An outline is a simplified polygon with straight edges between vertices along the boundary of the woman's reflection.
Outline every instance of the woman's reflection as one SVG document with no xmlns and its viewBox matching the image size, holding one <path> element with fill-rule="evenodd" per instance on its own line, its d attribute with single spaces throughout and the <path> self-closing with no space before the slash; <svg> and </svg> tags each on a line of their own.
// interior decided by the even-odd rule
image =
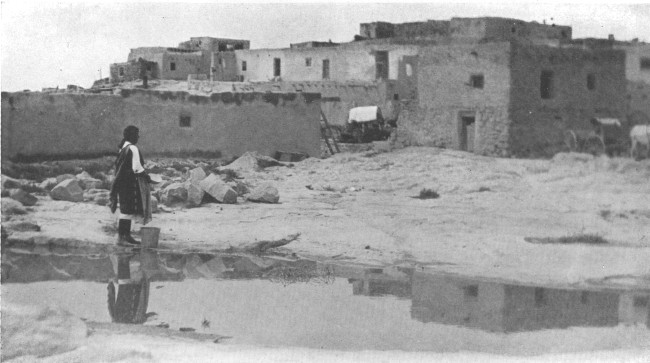
<svg viewBox="0 0 650 363">
<path fill-rule="evenodd" d="M 138 324 L 143 324 L 147 319 L 146 313 L 148 305 L 150 283 L 147 275 L 143 269 L 137 269 L 132 275 L 131 270 L 131 259 L 136 255 L 133 253 L 126 253 L 112 256 L 113 265 L 117 278 L 109 282 L 108 287 L 108 309 L 113 322 L 117 323 Z"/>
</svg>

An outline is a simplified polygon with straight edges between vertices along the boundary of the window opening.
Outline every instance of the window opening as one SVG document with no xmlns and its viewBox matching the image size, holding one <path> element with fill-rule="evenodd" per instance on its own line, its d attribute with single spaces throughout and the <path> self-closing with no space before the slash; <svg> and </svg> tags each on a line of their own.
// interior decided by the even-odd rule
<svg viewBox="0 0 650 363">
<path fill-rule="evenodd" d="M 247 61 L 242 61 L 242 66 L 241 64 L 242 70 L 243 71 L 247 71 Z"/>
<path fill-rule="evenodd" d="M 648 58 L 642 57 L 644 58 L 640 58 L 640 69 L 646 71 L 650 71 L 650 58 Z"/>
<path fill-rule="evenodd" d="M 312 63 L 312 59 L 311 57 L 307 57 L 306 59 L 305 57 L 305 66 L 307 67 L 311 67 Z"/>
<path fill-rule="evenodd" d="M 546 298 L 544 288 L 535 288 L 534 292 L 535 306 L 539 307 L 545 305 L 546 305 Z"/>
<path fill-rule="evenodd" d="M 481 74 L 477 74 L 479 75 L 471 75 L 470 78 L 470 84 L 473 88 L 482 89 L 483 89 L 484 85 L 484 76 Z"/>
<path fill-rule="evenodd" d="M 478 298 L 478 285 L 468 285 L 470 286 L 466 286 L 463 288 L 465 300 L 474 300 Z"/>
<path fill-rule="evenodd" d="M 596 77 L 594 73 L 589 73 L 587 76 L 587 86 L 588 90 L 594 90 L 596 87 Z"/>
<path fill-rule="evenodd" d="M 324 59 L 322 65 L 322 78 L 325 79 L 329 79 L 330 77 L 330 64 L 329 59 Z"/>
<path fill-rule="evenodd" d="M 124 76 L 124 68 L 120 67 L 119 70 L 119 76 Z"/>
<path fill-rule="evenodd" d="M 191 116 L 187 115 L 180 115 L 179 124 L 180 127 L 186 127 L 184 128 L 191 127 Z"/>
<path fill-rule="evenodd" d="M 171 62 L 170 65 L 170 69 L 171 71 L 175 71 L 176 69 L 176 64 L 173 62 Z"/>
<path fill-rule="evenodd" d="M 549 99 L 553 98 L 554 94 L 554 75 L 552 71 L 543 70 L 540 75 L 540 94 L 542 99 Z"/>
<path fill-rule="evenodd" d="M 281 76 L 281 59 L 279 58 L 274 58 L 274 77 L 278 77 Z"/>
</svg>

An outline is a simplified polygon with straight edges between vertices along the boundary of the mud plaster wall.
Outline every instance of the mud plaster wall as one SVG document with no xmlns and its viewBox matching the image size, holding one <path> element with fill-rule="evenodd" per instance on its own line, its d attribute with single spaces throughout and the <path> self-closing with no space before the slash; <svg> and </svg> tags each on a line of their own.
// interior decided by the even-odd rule
<svg viewBox="0 0 650 363">
<path fill-rule="evenodd" d="M 589 120 L 593 117 L 615 117 L 624 121 L 626 83 L 625 76 L 624 52 L 614 50 L 605 50 L 591 51 L 579 49 L 565 49 L 542 46 L 535 46 L 513 43 L 511 68 L 511 100 L 509 113 L 512 120 L 509 144 L 513 154 L 519 156 L 549 156 L 564 149 L 563 136 L 566 129 L 592 130 Z M 542 70 L 553 71 L 553 96 L 549 99 L 541 99 L 540 80 Z M 596 87 L 592 90 L 587 89 L 587 77 L 590 73 L 595 75 Z"/>
<path fill-rule="evenodd" d="M 408 45 L 380 44 L 352 44 L 336 47 L 284 49 L 241 50 L 235 51 L 238 65 L 237 72 L 244 77 L 244 81 L 268 81 L 274 79 L 274 59 L 279 57 L 281 64 L 281 73 L 280 77 L 282 81 L 323 81 L 323 60 L 329 60 L 329 80 L 342 82 L 351 80 L 364 81 L 372 81 L 376 79 L 375 56 L 375 51 L 389 51 L 389 79 L 397 79 L 399 60 L 406 55 L 416 55 L 419 47 Z M 241 61 L 247 61 L 247 71 L 241 71 Z M 305 58 L 311 58 L 311 66 L 307 66 Z"/>
<path fill-rule="evenodd" d="M 394 118 L 393 109 L 394 102 L 390 100 L 393 92 L 391 83 L 383 82 L 337 82 L 331 81 L 277 82 L 262 82 L 258 83 L 189 81 L 187 86 L 191 90 L 195 90 L 207 93 L 229 90 L 236 92 L 256 92 L 289 93 L 303 92 L 321 94 L 321 107 L 330 124 L 335 125 L 346 125 L 348 110 L 354 107 L 376 105 L 380 107 L 385 118 Z"/>
<path fill-rule="evenodd" d="M 480 154 L 508 156 L 508 133 L 509 121 L 508 112 L 510 73 L 508 68 L 510 43 L 492 43 L 483 45 L 463 45 L 435 46 L 423 48 L 419 56 L 418 69 L 418 101 L 410 104 L 403 110 L 398 121 L 398 131 L 401 139 L 412 145 L 425 145 L 460 149 L 461 142 L 460 138 L 461 114 L 475 116 L 473 152 Z M 471 87 L 470 82 L 470 75 L 484 75 L 484 85 L 482 89 Z"/>
<path fill-rule="evenodd" d="M 277 151 L 304 152 L 312 156 L 320 155 L 320 134 L 319 130 L 320 98 L 319 94 L 307 94 L 219 93 L 207 97 L 190 95 L 185 92 L 161 92 L 122 90 L 122 96 L 77 94 L 2 93 L 2 158 L 8 158 L 21 154 L 27 156 L 50 155 L 91 155 L 115 151 L 124 127 L 131 124 L 138 126 L 141 131 L 140 144 L 145 155 L 160 153 L 220 152 L 225 156 L 235 156 L 253 150 L 271 156 Z M 191 117 L 191 127 L 179 127 L 180 115 Z"/>
<path fill-rule="evenodd" d="M 644 43 L 632 43 L 634 44 L 622 45 L 615 45 L 614 47 L 625 51 L 626 55 L 626 76 L 628 80 L 635 81 L 641 81 L 650 84 L 650 69 L 642 69 L 640 66 L 641 58 L 645 58 L 650 59 L 650 44 Z"/>
<path fill-rule="evenodd" d="M 162 55 L 162 59 L 160 65 L 161 79 L 180 80 L 187 80 L 189 74 L 206 74 L 209 78 L 210 71 L 211 55 L 206 52 L 188 53 L 175 53 L 167 52 Z M 175 63 L 175 70 L 171 70 L 171 63 Z"/>
<path fill-rule="evenodd" d="M 650 124 L 650 83 L 629 81 L 627 83 L 627 119 L 630 125 L 643 124 Z"/>
</svg>

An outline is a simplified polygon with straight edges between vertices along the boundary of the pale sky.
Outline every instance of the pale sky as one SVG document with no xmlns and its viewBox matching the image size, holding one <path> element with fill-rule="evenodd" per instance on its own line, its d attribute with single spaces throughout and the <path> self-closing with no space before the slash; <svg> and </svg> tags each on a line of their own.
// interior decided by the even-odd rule
<svg viewBox="0 0 650 363">
<path fill-rule="evenodd" d="M 118 3 L 103 1 L 45 3 L 22 0 L 1 1 L 1 49 L 2 61 L 0 71 L 2 91 L 39 90 L 44 87 L 64 87 L 70 83 L 89 88 L 95 79 L 109 76 L 109 63 L 125 62 L 130 48 L 146 46 L 173 46 L 194 36 L 207 36 L 246 39 L 251 40 L 251 48 L 284 48 L 293 43 L 311 40 L 340 42 L 351 41 L 359 31 L 359 23 L 376 21 L 403 22 L 423 21 L 429 19 L 442 20 L 457 16 L 467 17 L 496 16 L 573 26 L 573 38 L 590 37 L 606 38 L 610 34 L 621 40 L 636 38 L 650 42 L 650 3 L 636 4 L 611 2 L 594 4 L 580 3 L 571 4 L 503 1 L 486 5 L 476 1 L 462 3 L 436 2 L 400 4 L 395 2 L 378 4 L 369 2 L 300 3 L 254 3 L 243 1 L 235 3 L 157 2 Z"/>
</svg>

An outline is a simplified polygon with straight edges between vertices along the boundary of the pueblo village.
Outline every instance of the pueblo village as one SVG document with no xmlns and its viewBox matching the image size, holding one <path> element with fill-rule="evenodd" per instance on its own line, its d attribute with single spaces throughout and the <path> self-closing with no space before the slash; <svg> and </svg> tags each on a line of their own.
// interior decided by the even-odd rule
<svg viewBox="0 0 650 363">
<path fill-rule="evenodd" d="M 110 64 L 110 75 L 85 86 L 47 87 L 37 91 L 2 92 L 2 360 L 58 362 L 301 361 L 499 361 L 506 358 L 518 361 L 642 361 L 650 356 L 650 46 L 643 39 L 575 38 L 573 26 L 498 17 L 453 17 L 448 19 L 361 23 L 346 43 L 324 39 L 288 44 L 282 48 L 257 48 L 250 40 L 197 35 L 179 43 L 131 48 L 121 62 Z M 126 154 L 127 172 L 146 176 L 147 186 L 137 192 L 151 220 L 127 219 L 119 183 L 122 177 L 121 150 L 138 150 L 144 171 L 130 171 L 141 162 Z M 135 126 L 139 136 L 130 140 L 126 126 Z"/>
</svg>

